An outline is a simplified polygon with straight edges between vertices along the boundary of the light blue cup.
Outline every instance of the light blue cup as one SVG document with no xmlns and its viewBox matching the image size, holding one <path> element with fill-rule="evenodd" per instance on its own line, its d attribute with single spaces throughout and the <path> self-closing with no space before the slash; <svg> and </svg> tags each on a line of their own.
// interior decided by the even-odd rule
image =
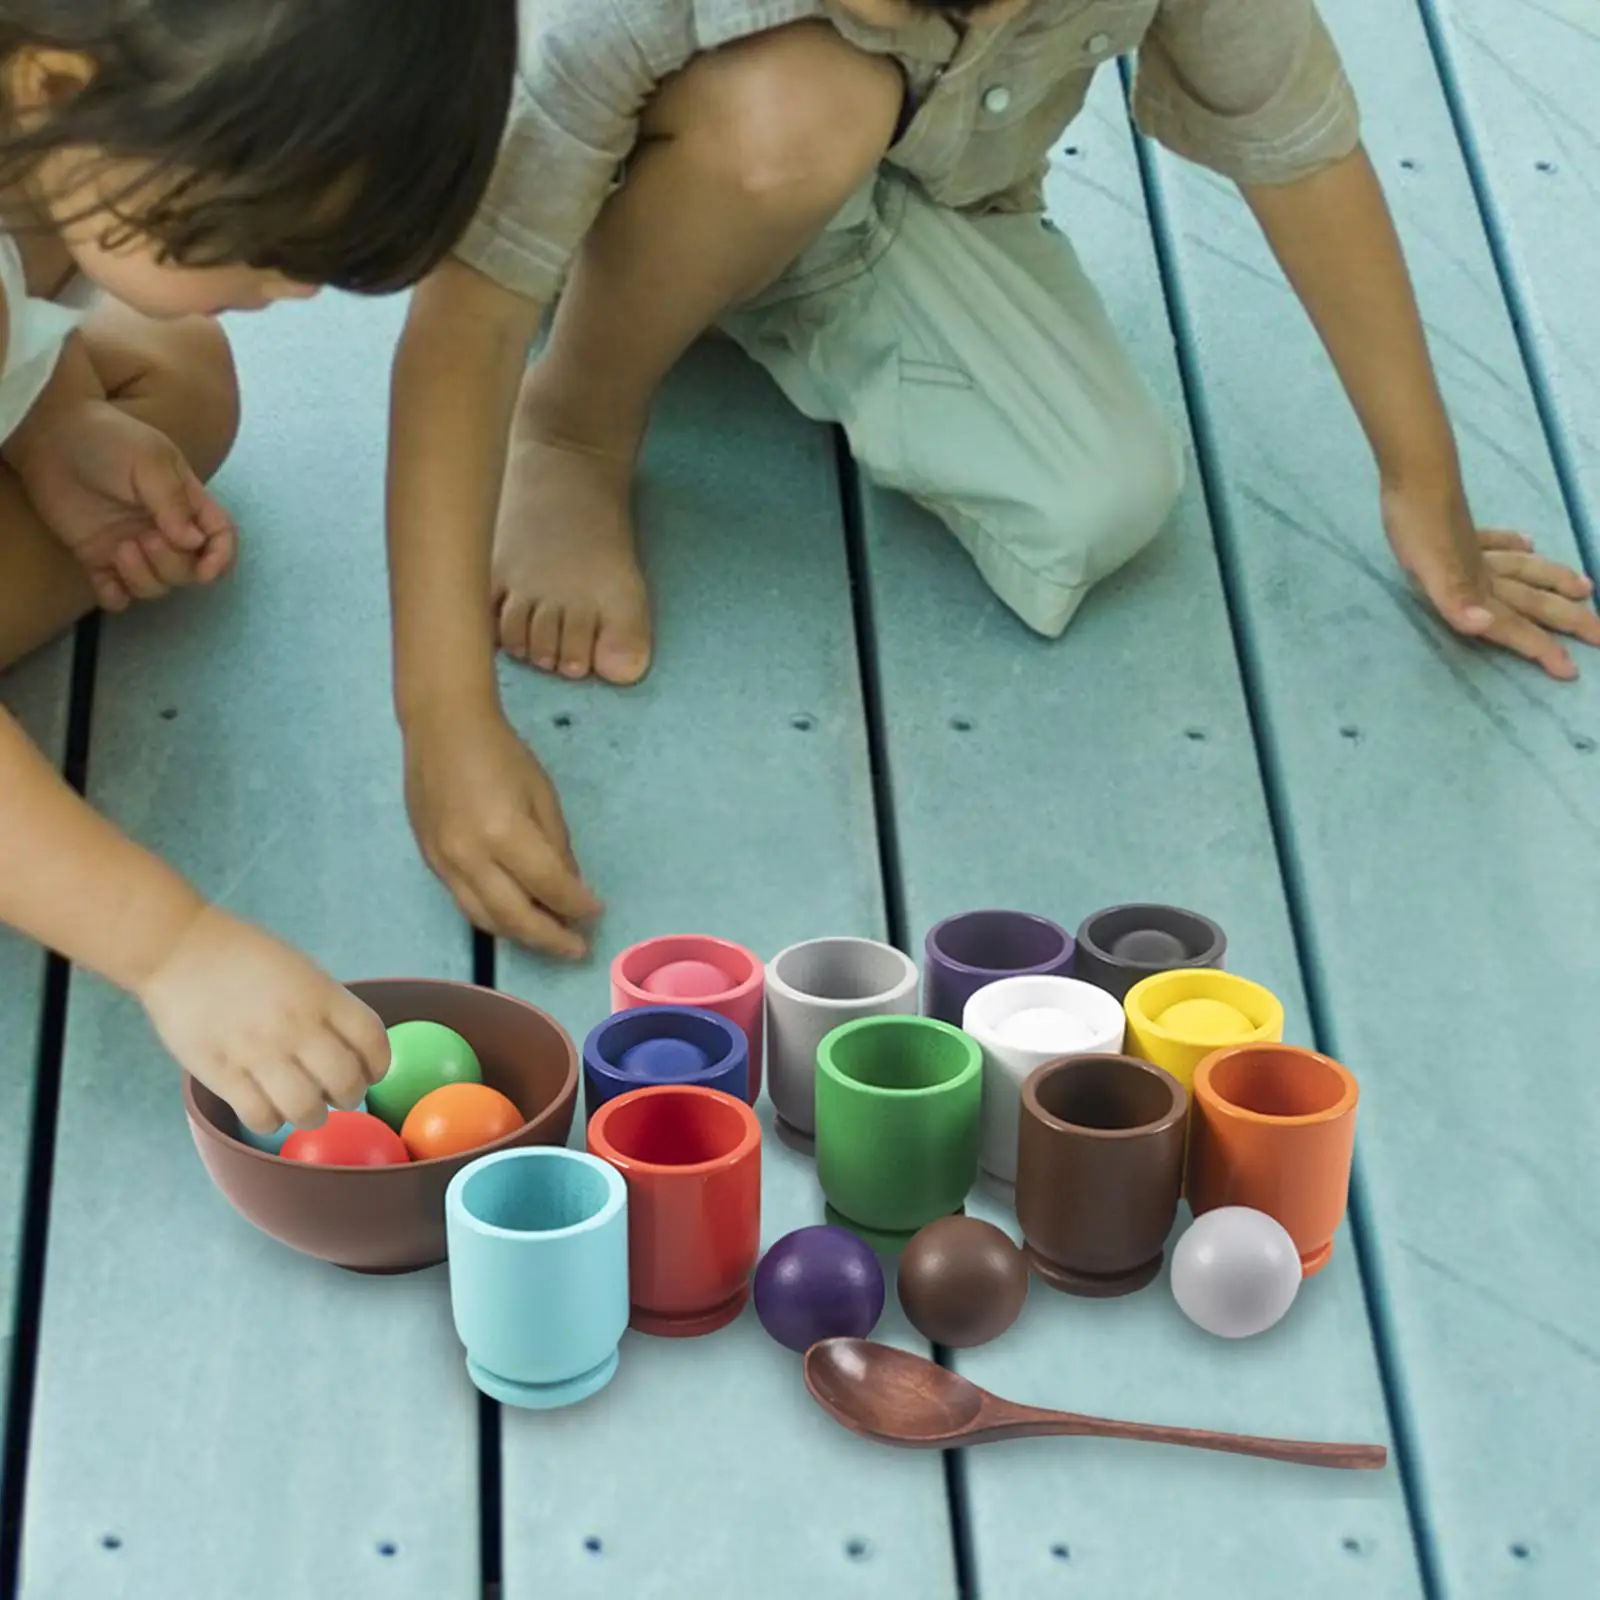
<svg viewBox="0 0 1600 1600">
<path fill-rule="evenodd" d="M 463 1168 L 448 1185 L 445 1202 L 450 1288 L 455 1328 L 466 1350 L 468 1373 L 479 1391 L 504 1404 L 531 1409 L 551 1409 L 582 1401 L 605 1386 L 617 1370 L 619 1344 L 629 1319 L 628 1221 L 626 1184 L 617 1169 L 586 1153 L 555 1146 L 498 1151 Z"/>
</svg>

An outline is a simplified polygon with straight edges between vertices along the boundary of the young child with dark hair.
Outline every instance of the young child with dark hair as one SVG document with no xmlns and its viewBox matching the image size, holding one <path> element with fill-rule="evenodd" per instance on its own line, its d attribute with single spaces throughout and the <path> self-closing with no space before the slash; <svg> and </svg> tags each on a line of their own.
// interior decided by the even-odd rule
<svg viewBox="0 0 1600 1600">
<path fill-rule="evenodd" d="M 218 315 L 310 296 L 326 283 L 365 293 L 401 289 L 427 274 L 448 253 L 481 200 L 504 132 L 517 46 L 515 0 L 0 0 L 0 669 L 17 661 L 98 606 L 113 611 L 224 575 L 236 559 L 235 527 L 203 485 L 229 451 L 239 415 L 235 379 Z M 320 1124 L 329 1105 L 352 1107 L 388 1067 L 388 1042 L 376 1016 L 303 956 L 222 910 L 88 808 L 0 708 L 0 919 L 136 995 L 178 1063 L 228 1101 L 251 1129 Z"/>
<path fill-rule="evenodd" d="M 635 461 L 659 384 L 691 343 L 715 325 L 733 336 L 808 417 L 842 425 L 868 478 L 911 495 L 944 522 L 1002 602 L 1042 636 L 1062 633 L 1092 587 L 1149 543 L 1168 518 L 1181 484 L 1180 440 L 1128 359 L 1066 237 L 1044 217 L 1042 177 L 1095 74 L 1123 54 L 1136 57 L 1134 117 L 1164 147 L 1237 183 L 1319 333 L 1371 444 L 1381 476 L 1380 514 L 1396 559 L 1447 624 L 1570 679 L 1577 671 L 1561 635 L 1600 645 L 1589 580 L 1536 554 L 1522 536 L 1481 531 L 1474 520 L 1399 243 L 1361 137 L 1356 99 L 1314 0 L 541 0 L 524 8 L 521 72 L 508 140 L 489 198 L 456 256 L 418 289 L 396 366 L 390 538 L 396 605 L 396 674 L 413 818 L 424 853 L 480 927 L 573 957 L 597 905 L 575 864 L 555 792 L 500 713 L 494 648 L 552 672 L 632 684 L 648 669 L 652 634 L 629 508 Z M 547 348 L 531 367 L 524 355 L 545 310 L 556 306 Z"/>
</svg>

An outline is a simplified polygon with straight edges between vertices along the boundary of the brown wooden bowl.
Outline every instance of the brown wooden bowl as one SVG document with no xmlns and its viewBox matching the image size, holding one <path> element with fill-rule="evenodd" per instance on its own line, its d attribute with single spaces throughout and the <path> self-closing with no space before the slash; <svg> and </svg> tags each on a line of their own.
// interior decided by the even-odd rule
<svg viewBox="0 0 1600 1600">
<path fill-rule="evenodd" d="M 348 985 L 389 1026 L 412 1020 L 430 1020 L 457 1031 L 476 1051 L 486 1084 L 507 1095 L 527 1119 L 514 1134 L 462 1155 L 381 1167 L 316 1166 L 260 1151 L 239 1139 L 236 1115 L 222 1099 L 186 1074 L 182 1089 L 191 1132 L 202 1161 L 216 1185 L 238 1213 L 269 1236 L 299 1252 L 357 1272 L 388 1274 L 416 1271 L 441 1263 L 446 1257 L 444 1195 L 453 1176 L 468 1163 L 494 1151 L 533 1145 L 565 1145 L 570 1134 L 579 1082 L 579 1057 L 571 1037 L 546 1013 L 511 996 L 465 984 L 431 980 L 379 980 Z"/>
</svg>

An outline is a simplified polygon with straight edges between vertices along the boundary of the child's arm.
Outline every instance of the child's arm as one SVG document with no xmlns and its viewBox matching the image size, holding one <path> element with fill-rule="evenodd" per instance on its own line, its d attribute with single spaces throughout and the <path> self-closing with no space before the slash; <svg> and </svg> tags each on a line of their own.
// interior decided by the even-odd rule
<svg viewBox="0 0 1600 1600">
<path fill-rule="evenodd" d="M 1577 675 L 1572 659 L 1555 635 L 1563 633 L 1600 647 L 1600 619 L 1589 600 L 1593 586 L 1582 576 L 1533 556 L 1526 543 L 1480 534 L 1468 506 L 1453 433 L 1439 393 L 1411 283 L 1379 181 L 1364 150 L 1313 176 L 1283 186 L 1247 186 L 1244 192 L 1285 272 L 1318 329 L 1375 453 L 1382 481 L 1384 519 L 1395 554 L 1449 626 L 1517 652 L 1563 680 Z"/>
<path fill-rule="evenodd" d="M 350 1106 L 387 1070 L 389 1055 L 382 1027 L 369 1010 L 298 954 L 204 901 L 178 874 L 120 833 L 67 786 L 9 715 L 0 708 L 0 919 L 139 998 L 177 1062 L 229 1102 L 249 1127 L 268 1133 L 287 1120 L 311 1127 L 323 1120 L 325 1102 Z"/>
<path fill-rule="evenodd" d="M 554 789 L 502 713 L 498 695 L 490 597 L 492 540 L 513 412 L 540 309 L 461 262 L 452 260 L 416 289 L 397 355 L 393 380 L 388 505 L 396 705 L 404 736 L 408 806 L 422 851 L 472 921 L 483 930 L 575 959 L 588 943 L 576 926 L 598 915 L 599 906 L 577 872 Z"/>
</svg>

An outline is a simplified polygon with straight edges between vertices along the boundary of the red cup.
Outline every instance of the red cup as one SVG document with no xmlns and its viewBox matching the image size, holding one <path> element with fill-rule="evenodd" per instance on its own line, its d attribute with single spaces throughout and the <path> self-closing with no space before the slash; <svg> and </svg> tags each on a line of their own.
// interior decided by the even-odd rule
<svg viewBox="0 0 1600 1600">
<path fill-rule="evenodd" d="M 587 1126 L 588 1151 L 619 1169 L 628 1189 L 631 1327 L 643 1333 L 669 1337 L 691 1337 L 715 1331 L 736 1319 L 748 1299 L 760 1241 L 761 1131 L 753 1110 L 738 1098 L 700 1086 L 667 1084 L 630 1091 L 600 1106 Z"/>
<path fill-rule="evenodd" d="M 763 962 L 744 946 L 706 935 L 670 935 L 646 940 L 623 951 L 613 961 L 610 974 L 612 1013 L 641 1006 L 666 1004 L 691 1006 L 721 1015 L 744 1031 L 749 1049 L 748 1102 L 755 1105 L 762 1086 L 765 969 Z"/>
</svg>

